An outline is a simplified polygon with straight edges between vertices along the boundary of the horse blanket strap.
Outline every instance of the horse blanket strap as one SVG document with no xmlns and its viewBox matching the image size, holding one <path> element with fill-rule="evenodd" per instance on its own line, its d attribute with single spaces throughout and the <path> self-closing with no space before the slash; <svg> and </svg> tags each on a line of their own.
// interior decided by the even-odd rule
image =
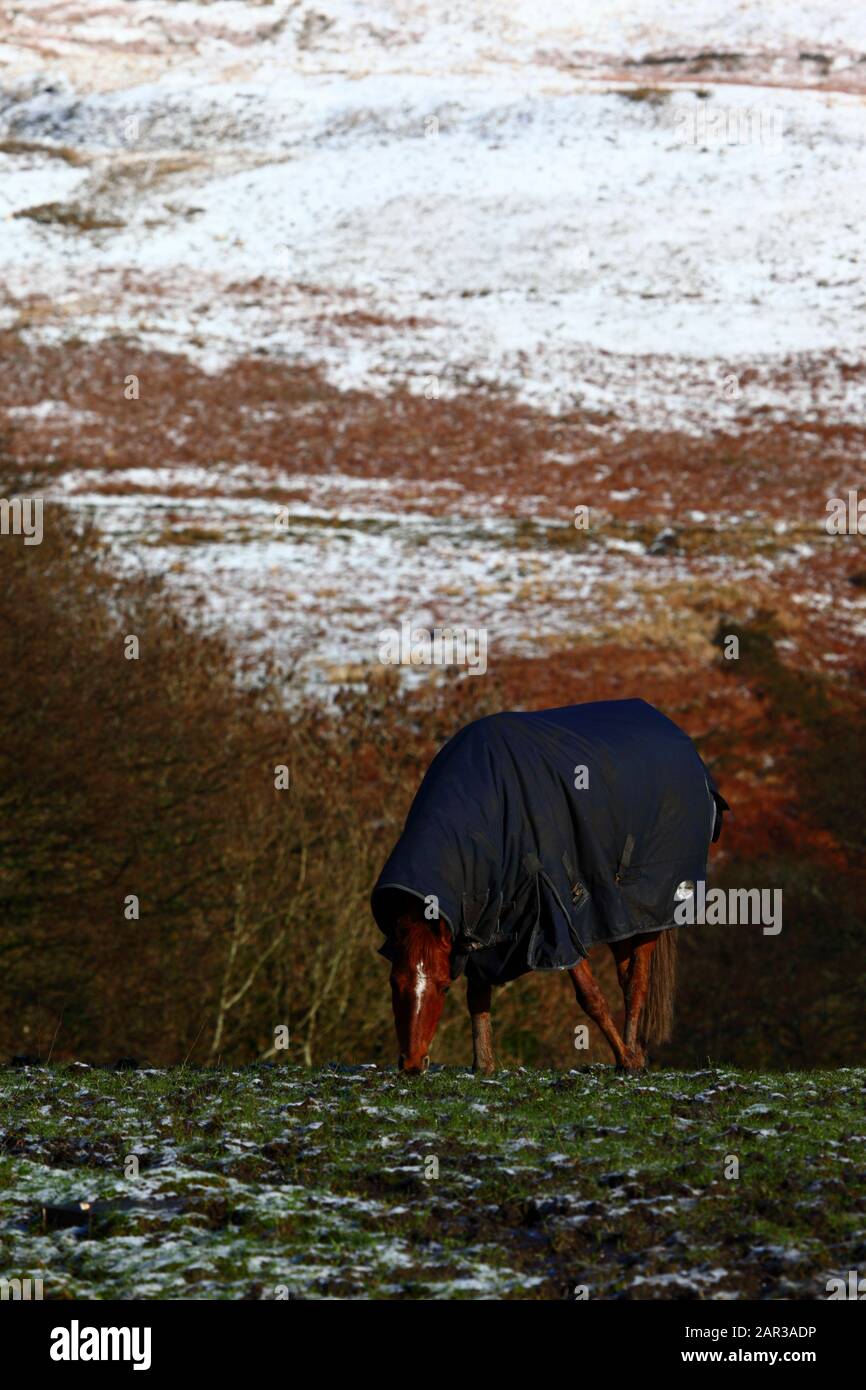
<svg viewBox="0 0 866 1390">
<path fill-rule="evenodd" d="M 714 803 L 714 808 L 712 842 L 717 842 L 721 834 L 723 819 L 723 815 L 724 811 L 731 812 L 731 808 L 723 796 L 713 787 L 712 792 Z"/>
<path fill-rule="evenodd" d="M 615 877 L 617 882 L 622 882 L 625 875 L 629 867 L 635 843 L 635 839 L 633 835 L 629 834 L 626 838 Z"/>
<path fill-rule="evenodd" d="M 407 894 L 428 902 L 432 897 L 453 934 L 452 973 L 467 968 L 492 983 L 503 983 L 529 970 L 565 969 L 577 964 L 595 945 L 675 925 L 676 890 L 681 881 L 705 879 L 709 842 L 719 834 L 723 810 L 729 809 L 689 737 L 662 713 L 642 700 L 595 702 L 550 710 L 496 714 L 467 725 L 444 745 L 429 767 L 411 807 L 403 831 L 372 891 L 372 911 L 386 939 L 381 953 L 390 955 L 390 933 Z"/>
<path fill-rule="evenodd" d="M 580 902 L 586 890 L 578 879 L 569 857 L 567 851 L 563 851 L 562 862 L 567 874 L 569 883 L 571 887 L 571 898 L 573 903 Z"/>
</svg>

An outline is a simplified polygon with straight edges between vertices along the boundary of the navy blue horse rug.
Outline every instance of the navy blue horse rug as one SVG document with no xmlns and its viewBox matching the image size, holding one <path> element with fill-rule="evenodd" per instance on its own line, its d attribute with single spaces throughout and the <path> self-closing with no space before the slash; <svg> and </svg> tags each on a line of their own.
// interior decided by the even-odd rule
<svg viewBox="0 0 866 1390">
<path fill-rule="evenodd" d="M 472 973 L 498 985 L 530 970 L 564 969 L 576 965 L 593 946 L 673 926 L 678 888 L 705 878 L 708 846 L 720 834 L 722 814 L 728 807 L 689 737 L 664 715 L 642 699 L 597 702 L 535 712 L 505 712 L 475 721 L 452 737 L 434 758 L 415 797 L 403 831 L 372 892 L 372 911 L 386 939 L 380 953 L 392 957 L 391 931 L 407 893 L 422 901 L 427 917 L 444 917 L 453 935 L 452 974 L 458 976 L 471 958 Z"/>
</svg>

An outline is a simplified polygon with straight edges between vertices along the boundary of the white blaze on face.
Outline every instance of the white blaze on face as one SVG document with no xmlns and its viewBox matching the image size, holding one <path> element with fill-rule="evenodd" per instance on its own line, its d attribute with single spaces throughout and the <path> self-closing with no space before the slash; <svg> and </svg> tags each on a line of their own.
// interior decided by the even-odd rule
<svg viewBox="0 0 866 1390">
<path fill-rule="evenodd" d="M 415 989 L 415 1011 L 419 1013 L 427 983 L 427 978 L 423 963 L 419 962 L 416 968 Z"/>
</svg>

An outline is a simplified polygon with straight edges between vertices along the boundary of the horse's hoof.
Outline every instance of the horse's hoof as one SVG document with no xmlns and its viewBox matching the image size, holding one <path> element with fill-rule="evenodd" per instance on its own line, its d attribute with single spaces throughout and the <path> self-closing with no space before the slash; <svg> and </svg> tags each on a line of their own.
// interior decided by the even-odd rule
<svg viewBox="0 0 866 1390">
<path fill-rule="evenodd" d="M 625 1061 L 617 1064 L 616 1069 L 617 1073 L 630 1074 L 639 1073 L 646 1069 L 646 1057 L 638 1053 L 628 1053 Z"/>
</svg>

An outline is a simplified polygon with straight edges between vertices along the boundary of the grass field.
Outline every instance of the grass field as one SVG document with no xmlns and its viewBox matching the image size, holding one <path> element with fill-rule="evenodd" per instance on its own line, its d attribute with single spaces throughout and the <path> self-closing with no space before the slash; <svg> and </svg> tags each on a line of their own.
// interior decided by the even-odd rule
<svg viewBox="0 0 866 1390">
<path fill-rule="evenodd" d="M 374 1067 L 259 1066 L 241 1070 L 102 1070 L 76 1065 L 13 1068 L 0 1074 L 0 1277 L 42 1277 L 45 1299 L 595 1298 L 824 1299 L 827 1279 L 866 1261 L 866 1069 L 775 1074 L 714 1069 L 623 1077 L 603 1065 L 565 1072 L 515 1070 L 483 1080 L 460 1068 L 437 1069 L 414 1081 Z"/>
</svg>

